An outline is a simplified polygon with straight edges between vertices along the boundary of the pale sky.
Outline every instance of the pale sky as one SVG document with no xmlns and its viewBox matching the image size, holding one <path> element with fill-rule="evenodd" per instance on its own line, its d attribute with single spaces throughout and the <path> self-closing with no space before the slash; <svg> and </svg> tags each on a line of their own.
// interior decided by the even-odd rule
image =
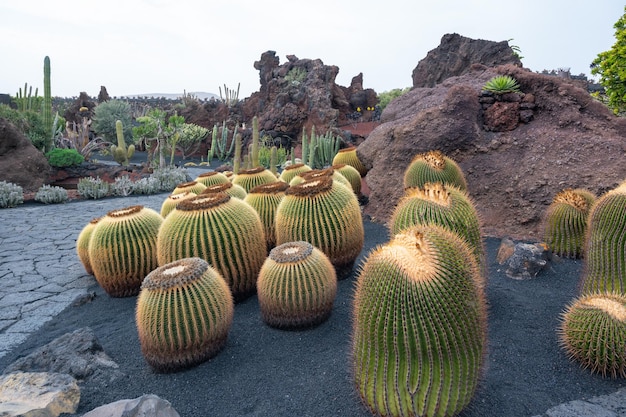
<svg viewBox="0 0 626 417">
<path fill-rule="evenodd" d="M 353 76 L 363 73 L 364 87 L 380 92 L 412 86 L 412 71 L 428 52 L 438 46 L 443 34 L 456 33 L 469 38 L 496 41 L 508 40 L 520 48 L 524 66 L 535 72 L 570 67 L 572 75 L 583 73 L 590 77 L 589 65 L 598 53 L 611 49 L 615 41 L 613 24 L 624 14 L 624 2 L 616 0 L 524 0 L 514 1 L 492 0 L 365 0 L 353 1 L 331 0 L 108 0 L 104 1 L 34 0 L 0 0 L 0 92 L 14 95 L 25 82 L 43 92 L 43 62 L 46 55 L 51 58 L 51 95 L 70 97 L 84 91 L 95 97 L 103 84 L 111 96 L 151 93 L 177 93 L 197 91 L 219 93 L 218 87 L 236 88 L 241 83 L 240 100 L 259 90 L 259 73 L 253 66 L 264 51 L 273 50 L 284 64 L 287 55 L 322 60 L 324 64 L 339 66 L 338 85 L 348 86 Z"/>
</svg>

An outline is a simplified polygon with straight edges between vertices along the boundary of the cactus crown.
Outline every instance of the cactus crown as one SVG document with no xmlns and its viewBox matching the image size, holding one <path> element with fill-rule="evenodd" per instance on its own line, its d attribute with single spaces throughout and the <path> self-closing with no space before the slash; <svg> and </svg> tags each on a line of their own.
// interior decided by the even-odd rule
<svg viewBox="0 0 626 417">
<path fill-rule="evenodd" d="M 243 169 L 239 170 L 239 175 L 250 175 L 260 173 L 264 171 L 265 169 L 265 167 L 261 166 L 257 166 L 259 167 L 256 167 L 248 169 Z"/>
<path fill-rule="evenodd" d="M 233 187 L 233 185 L 230 181 L 226 183 L 225 183 L 216 184 L 209 186 L 203 190 L 200 194 L 202 195 L 214 193 L 221 192 L 225 191 Z"/>
<path fill-rule="evenodd" d="M 311 179 L 299 184 L 289 187 L 285 192 L 286 195 L 304 196 L 311 196 L 319 194 L 323 192 L 328 191 L 332 188 L 333 183 L 333 179 L 328 176 L 323 176 L 315 179 Z"/>
<path fill-rule="evenodd" d="M 445 185 L 437 182 L 438 183 L 427 183 L 422 187 L 411 187 L 406 190 L 406 196 L 410 198 L 419 198 L 446 207 L 450 207 L 452 201 L 450 193 Z"/>
<path fill-rule="evenodd" d="M 421 159 L 425 160 L 433 169 L 442 170 L 444 169 L 446 163 L 444 154 L 438 150 L 433 150 L 423 154 L 417 155 L 414 160 Z"/>
<path fill-rule="evenodd" d="M 399 264 L 412 267 L 408 274 L 414 282 L 426 282 L 430 280 L 435 276 L 437 263 L 433 261 L 437 255 L 421 231 L 415 229 L 411 229 L 395 236 L 393 240 L 386 246 L 381 249 L 381 253 L 387 253 L 390 259 L 396 259 Z"/>
<path fill-rule="evenodd" d="M 139 205 L 134 205 L 136 206 L 131 206 L 121 209 L 114 210 L 107 213 L 107 216 L 114 218 L 119 218 L 132 215 L 140 212 L 144 207 L 145 206 Z"/>
<path fill-rule="evenodd" d="M 191 182 L 182 183 L 177 185 L 177 188 L 183 189 L 184 188 L 192 187 L 196 185 L 197 185 L 197 181 L 189 181 Z"/>
<path fill-rule="evenodd" d="M 605 297 L 591 297 L 584 299 L 581 303 L 582 306 L 586 306 L 600 310 L 604 312 L 613 318 L 621 322 L 626 322 L 626 306 L 615 300 Z"/>
<path fill-rule="evenodd" d="M 90 222 L 91 225 L 95 225 L 96 224 L 100 221 L 102 217 L 96 217 L 98 218 L 93 218 Z"/>
<path fill-rule="evenodd" d="M 306 165 L 303 163 L 295 163 L 297 164 L 292 164 L 285 167 L 284 170 L 287 171 L 294 169 L 296 169 L 304 167 Z"/>
<path fill-rule="evenodd" d="M 202 210 L 218 206 L 227 202 L 231 199 L 230 195 L 223 192 L 215 192 L 217 193 L 202 194 L 180 202 L 177 206 L 177 209 L 183 211 L 189 211 Z"/>
<path fill-rule="evenodd" d="M 206 261 L 200 258 L 194 257 L 192 258 L 186 258 L 178 260 L 160 267 L 153 271 L 142 281 L 141 289 L 156 290 L 156 289 L 165 290 L 183 286 L 191 282 L 198 280 L 204 273 L 209 265 Z"/>
<path fill-rule="evenodd" d="M 220 173 L 216 171 L 207 171 L 209 172 L 205 172 L 198 175 L 198 178 L 205 178 L 218 175 Z"/>
<path fill-rule="evenodd" d="M 172 194 L 167 197 L 170 200 L 175 200 L 173 201 L 184 199 L 191 195 L 195 195 L 195 194 L 188 191 L 185 191 L 185 192 L 177 194 Z"/>
<path fill-rule="evenodd" d="M 341 153 L 352 152 L 356 150 L 356 147 L 352 146 L 351 146 L 341 149 L 338 150 L 338 153 Z"/>
<path fill-rule="evenodd" d="M 270 251 L 269 258 L 276 262 L 281 264 L 296 263 L 310 256 L 313 252 L 314 246 L 307 242 L 303 241 L 295 241 L 293 242 L 288 242 L 274 248 Z"/>
<path fill-rule="evenodd" d="M 589 207 L 588 201 L 581 195 L 574 190 L 570 189 L 565 189 L 556 195 L 553 201 L 555 203 L 561 203 L 570 205 L 580 211 L 588 211 Z"/>
<path fill-rule="evenodd" d="M 327 168 L 323 169 L 317 169 L 309 171 L 299 174 L 303 179 L 307 180 L 314 179 L 325 176 L 332 177 L 334 173 L 334 169 L 332 168 Z"/>
<path fill-rule="evenodd" d="M 273 183 L 262 184 L 254 187 L 248 192 L 251 194 L 276 194 L 284 192 L 289 188 L 289 184 L 282 181 L 278 181 Z"/>
</svg>

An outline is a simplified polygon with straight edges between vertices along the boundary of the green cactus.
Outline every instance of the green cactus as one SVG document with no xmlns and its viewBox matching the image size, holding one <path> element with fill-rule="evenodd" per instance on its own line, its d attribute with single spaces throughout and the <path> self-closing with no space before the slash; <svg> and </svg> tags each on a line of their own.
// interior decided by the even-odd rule
<svg viewBox="0 0 626 417">
<path fill-rule="evenodd" d="M 361 180 L 361 176 L 358 170 L 352 166 L 347 164 L 337 164 L 330 167 L 336 172 L 340 174 L 345 177 L 348 181 L 352 189 L 357 197 L 361 195 L 361 187 L 362 185 Z"/>
<path fill-rule="evenodd" d="M 455 416 L 469 404 L 478 384 L 486 348 L 486 316 L 485 297 L 475 283 L 483 281 L 468 245 L 456 234 L 436 225 L 420 225 L 396 235 L 389 243 L 374 250 L 368 256 L 357 279 L 353 310 L 352 357 L 355 382 L 363 402 L 377 415 L 390 416 Z"/>
<path fill-rule="evenodd" d="M 228 183 L 218 184 L 213 185 L 209 186 L 199 194 L 206 194 L 211 193 L 224 192 L 232 197 L 238 198 L 244 200 L 247 194 L 244 188 L 238 185 L 233 184 L 229 181 Z"/>
<path fill-rule="evenodd" d="M 241 134 L 237 134 L 236 136 L 235 134 L 235 149 L 233 163 L 233 174 L 236 175 L 239 173 L 242 156 L 242 138 Z"/>
<path fill-rule="evenodd" d="M 230 287 L 236 301 L 243 300 L 255 292 L 258 273 L 267 255 L 266 241 L 263 226 L 257 212 L 248 204 L 237 198 L 232 198 L 223 192 L 200 195 L 183 201 L 165 219 L 159 231 L 157 249 L 158 263 L 161 265 L 188 257 L 200 257 L 220 272 Z"/>
<path fill-rule="evenodd" d="M 302 144 L 301 149 L 301 157 L 302 163 L 306 165 L 308 161 L 309 153 L 309 144 L 308 137 L 306 131 L 307 130 L 303 127 L 302 137 L 301 140 Z"/>
<path fill-rule="evenodd" d="M 277 208 L 275 217 L 276 233 L 276 246 L 291 241 L 306 241 L 317 247 L 328 256 L 337 271 L 338 280 L 345 278 L 350 275 L 354 262 L 364 246 L 364 231 L 361 212 L 357 198 L 349 187 L 334 181 L 330 176 L 323 176 L 291 187 L 285 191 L 285 196 Z"/>
<path fill-rule="evenodd" d="M 456 233 L 470 244 L 476 260 L 481 267 L 485 266 L 484 252 L 479 215 L 469 196 L 458 188 L 440 183 L 426 183 L 422 188 L 410 188 L 405 191 L 405 195 L 399 201 L 391 216 L 388 226 L 391 237 L 392 236 L 418 224 L 434 224 L 442 226 L 451 231 Z"/>
<path fill-rule="evenodd" d="M 360 173 L 361 177 L 364 177 L 367 173 L 367 169 L 358 157 L 356 152 L 357 148 L 353 146 L 346 147 L 348 148 L 339 149 L 332 161 L 332 165 L 344 164 L 352 166 Z"/>
<path fill-rule="evenodd" d="M 592 373 L 597 373 L 614 378 L 626 378 L 626 295 L 614 293 L 584 295 L 575 300 L 563 313 L 559 333 L 561 345 L 567 352 L 570 358 L 578 362 L 585 368 L 590 369 Z"/>
<path fill-rule="evenodd" d="M 85 270 L 89 275 L 93 275 L 93 269 L 90 262 L 88 248 L 89 250 L 89 241 L 92 233 L 96 225 L 99 221 L 100 217 L 92 219 L 87 225 L 85 225 L 79 234 L 76 243 L 76 248 L 78 257 L 83 266 Z"/>
<path fill-rule="evenodd" d="M 277 172 L 278 158 L 278 150 L 276 146 L 272 146 L 270 149 L 270 159 L 269 166 L 270 164 L 269 170 L 276 176 L 278 176 Z"/>
<path fill-rule="evenodd" d="M 573 258 L 581 258 L 583 254 L 587 225 L 587 221 L 589 213 L 596 199 L 595 195 L 589 191 L 582 189 L 566 189 L 557 194 L 548 208 L 546 212 L 544 223 L 544 239 L 549 249 L 555 254 L 562 257 Z"/>
<path fill-rule="evenodd" d="M 207 188 L 203 183 L 195 181 L 185 182 L 187 183 L 178 184 L 171 193 L 173 194 L 178 194 L 186 192 L 191 192 L 195 194 L 199 194 Z"/>
<path fill-rule="evenodd" d="M 276 242 L 275 229 L 275 214 L 278 206 L 284 197 L 285 191 L 289 188 L 288 184 L 281 181 L 271 183 L 263 184 L 255 187 L 251 189 L 244 199 L 244 201 L 254 208 L 260 216 L 264 228 L 268 251 L 274 247 Z"/>
<path fill-rule="evenodd" d="M 352 190 L 352 185 L 345 176 L 335 171 L 331 166 L 330 168 L 320 169 L 313 169 L 308 171 L 302 172 L 291 179 L 290 184 L 291 186 L 299 184 L 304 182 L 310 180 L 325 176 L 330 176 L 333 180 L 338 182 L 346 186 Z"/>
<path fill-rule="evenodd" d="M 337 280 L 335 270 L 327 256 L 308 242 L 299 241 L 285 243 L 272 249 L 260 270 L 257 286 L 259 304 L 263 321 L 273 327 L 290 329 L 314 326 L 324 321 L 330 316 L 337 291 Z"/>
<path fill-rule="evenodd" d="M 38 88 L 35 89 L 35 95 L 32 94 L 32 86 L 28 87 L 28 83 L 25 83 L 23 92 L 21 86 L 18 90 L 15 100 L 18 110 L 22 112 L 30 111 L 34 111 L 38 110 L 38 106 L 40 98 L 38 95 Z"/>
<path fill-rule="evenodd" d="M 260 136 L 258 120 L 257 116 L 254 116 L 252 120 L 252 132 L 251 153 L 250 160 L 251 164 L 251 168 L 256 168 L 261 166 L 259 158 L 259 144 Z"/>
<path fill-rule="evenodd" d="M 606 193 L 597 199 L 588 216 L 586 244 L 584 250 L 586 261 L 586 267 L 582 277 L 582 295 L 591 294 L 601 292 L 611 292 L 626 293 L 626 182 Z"/>
<path fill-rule="evenodd" d="M 242 186 L 247 193 L 253 188 L 259 185 L 277 182 L 278 178 L 269 170 L 263 167 L 257 167 L 255 168 L 239 170 L 232 180 L 233 184 Z"/>
<path fill-rule="evenodd" d="M 303 163 L 295 163 L 297 164 L 292 164 L 285 167 L 279 176 L 279 180 L 288 183 L 296 176 L 304 172 L 310 171 L 311 169 L 309 166 Z"/>
<path fill-rule="evenodd" d="M 406 169 L 404 175 L 404 188 L 421 187 L 426 183 L 443 182 L 441 183 L 452 185 L 462 190 L 467 190 L 467 184 L 463 172 L 456 162 L 444 155 L 442 152 L 436 150 L 416 155 Z"/>
<path fill-rule="evenodd" d="M 52 104 L 51 87 L 51 76 L 50 59 L 47 55 L 44 59 L 44 92 L 42 112 L 43 119 L 43 123 L 47 133 L 45 149 L 47 151 L 52 148 L 53 132 Z"/>
<path fill-rule="evenodd" d="M 91 234 L 88 247 L 88 256 L 96 279 L 100 286 L 112 297 L 124 297 L 137 295 L 140 289 L 141 283 L 147 274 L 157 267 L 157 234 L 163 221 L 162 217 L 154 210 L 138 205 L 115 210 L 109 212 L 99 220 Z"/>
<path fill-rule="evenodd" d="M 115 124 L 118 144 L 117 145 L 111 145 L 111 152 L 116 162 L 123 166 L 128 166 L 130 158 L 132 158 L 136 147 L 132 144 L 127 147 L 125 142 L 123 129 L 123 125 L 121 120 L 117 120 Z"/>
<path fill-rule="evenodd" d="M 197 195 L 193 192 L 189 191 L 186 191 L 175 194 L 170 194 L 163 202 L 160 209 L 160 215 L 164 218 L 173 210 L 175 209 L 177 204 L 182 201 L 189 198 L 193 197 Z"/>
<path fill-rule="evenodd" d="M 228 286 L 223 277 L 205 261 L 199 258 L 185 258 L 159 267 L 146 276 L 137 299 L 135 318 L 142 353 L 147 363 L 158 372 L 173 372 L 194 366 L 215 356 L 225 347 L 234 316 L 234 303 Z"/>
<path fill-rule="evenodd" d="M 207 187 L 212 185 L 226 183 L 230 182 L 228 178 L 223 173 L 215 171 L 210 171 L 199 174 L 194 181 L 201 183 Z"/>
</svg>

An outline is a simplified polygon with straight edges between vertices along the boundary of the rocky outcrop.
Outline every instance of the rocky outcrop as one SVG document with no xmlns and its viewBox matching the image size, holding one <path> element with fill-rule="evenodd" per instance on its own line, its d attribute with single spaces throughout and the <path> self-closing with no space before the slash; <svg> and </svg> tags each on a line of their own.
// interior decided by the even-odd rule
<svg viewBox="0 0 626 417">
<path fill-rule="evenodd" d="M 29 139 L 19 132 L 15 126 L 6 119 L 0 118 L 0 181 L 6 181 L 19 185 L 26 191 L 36 191 L 44 184 L 47 179 L 50 169 L 48 162 L 42 152 L 33 146 Z"/>
<path fill-rule="evenodd" d="M 95 408 L 95 409 L 83 415 L 83 417 L 179 417 L 179 413 L 174 409 L 168 401 L 162 399 L 155 395 L 145 395 L 131 400 L 121 400 Z"/>
<path fill-rule="evenodd" d="M 85 92 L 81 92 L 79 96 L 65 111 L 63 115 L 67 123 L 71 124 L 74 123 L 77 125 L 81 124 L 84 118 L 93 119 L 95 108 L 98 104 Z M 106 94 L 106 90 L 103 86 L 105 92 L 103 93 L 102 88 L 98 97 L 102 99 L 102 95 Z"/>
<path fill-rule="evenodd" d="M 38 372 L 18 372 L 0 376 L 0 415 L 8 417 L 19 416 L 56 417 L 64 413 L 74 413 L 78 406 L 80 398 L 80 390 L 75 379 L 66 374 Z"/>
</svg>

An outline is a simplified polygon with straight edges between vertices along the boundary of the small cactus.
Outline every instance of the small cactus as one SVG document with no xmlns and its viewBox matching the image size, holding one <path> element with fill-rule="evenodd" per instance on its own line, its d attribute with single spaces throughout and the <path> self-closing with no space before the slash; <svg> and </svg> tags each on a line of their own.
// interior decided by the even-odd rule
<svg viewBox="0 0 626 417">
<path fill-rule="evenodd" d="M 358 157 L 357 152 L 356 153 L 357 148 L 351 145 L 350 147 L 339 149 L 332 162 L 332 165 L 343 164 L 349 165 L 353 167 L 360 173 L 361 177 L 364 177 L 367 173 L 367 169 Z"/>
<path fill-rule="evenodd" d="M 238 198 L 244 200 L 247 194 L 244 188 L 239 185 L 234 184 L 229 181 L 227 183 L 211 185 L 201 192 L 200 194 L 207 194 L 211 193 L 224 192 L 232 197 Z"/>
<path fill-rule="evenodd" d="M 583 296 L 573 302 L 563 314 L 559 334 L 562 347 L 566 350 L 571 359 L 575 360 L 593 373 L 598 373 L 605 376 L 626 378 L 626 295 L 614 293 L 604 294 L 597 293 Z"/>
<path fill-rule="evenodd" d="M 232 181 L 234 184 L 242 186 L 247 193 L 253 188 L 259 185 L 266 184 L 279 181 L 276 175 L 269 170 L 261 166 L 249 169 L 241 169 L 234 177 Z"/>
<path fill-rule="evenodd" d="M 130 158 L 134 155 L 135 146 L 132 144 L 127 147 L 125 142 L 123 130 L 123 124 L 121 120 L 117 120 L 115 125 L 118 144 L 111 146 L 111 152 L 116 162 L 123 166 L 128 166 Z"/>
<path fill-rule="evenodd" d="M 361 176 L 358 170 L 352 166 L 347 164 L 337 164 L 330 167 L 340 174 L 345 177 L 348 181 L 356 196 L 360 196 L 362 183 L 361 182 Z"/>
<path fill-rule="evenodd" d="M 195 181 L 187 182 L 186 183 L 178 184 L 171 194 L 177 194 L 185 192 L 191 192 L 195 194 L 200 194 L 207 187 L 203 183 Z"/>
<path fill-rule="evenodd" d="M 436 150 L 416 155 L 406 169 L 404 175 L 404 188 L 421 187 L 427 183 L 439 182 L 455 186 L 462 190 L 467 190 L 467 184 L 463 172 L 456 162 L 444 155 L 442 152 Z"/>
<path fill-rule="evenodd" d="M 311 167 L 302 163 L 297 163 L 286 166 L 279 176 L 279 180 L 288 183 L 296 176 L 304 172 L 310 171 Z"/>
<path fill-rule="evenodd" d="M 297 241 L 285 243 L 272 249 L 269 256 L 265 261 L 260 271 L 257 286 L 258 297 L 262 318 L 268 325 L 278 328 L 302 328 L 316 325 L 327 319 L 331 313 L 337 290 L 337 280 L 335 270 L 329 259 L 323 253 L 308 242 Z"/>
<path fill-rule="evenodd" d="M 222 276 L 204 260 L 197 258 L 186 258 L 158 267 L 147 276 L 142 284 L 136 307 L 136 324 L 142 353 L 147 363 L 158 372 L 172 372 L 191 367 L 207 360 L 219 353 L 225 346 L 234 315 L 234 305 L 229 288 Z"/>
<path fill-rule="evenodd" d="M 77 239 L 76 244 L 77 255 L 85 270 L 89 275 L 93 275 L 93 271 L 89 257 L 89 241 L 92 233 L 94 229 L 100 219 L 99 217 L 93 219 L 83 227 Z"/>
<path fill-rule="evenodd" d="M 275 229 L 275 214 L 278 206 L 284 197 L 285 191 L 289 188 L 288 184 L 281 181 L 260 185 L 251 189 L 244 199 L 244 201 L 254 208 L 258 212 L 264 227 L 268 250 L 270 250 L 274 247 L 276 242 Z"/>
<path fill-rule="evenodd" d="M 173 210 L 175 209 L 177 204 L 182 201 L 189 198 L 197 196 L 196 194 L 190 191 L 185 191 L 185 192 L 174 194 L 169 195 L 162 203 L 160 211 L 160 215 L 164 218 Z"/>
<path fill-rule="evenodd" d="M 207 187 L 213 185 L 225 183 L 230 182 L 228 178 L 223 173 L 215 171 L 209 171 L 199 175 L 195 180 L 196 182 L 201 183 Z"/>
</svg>

